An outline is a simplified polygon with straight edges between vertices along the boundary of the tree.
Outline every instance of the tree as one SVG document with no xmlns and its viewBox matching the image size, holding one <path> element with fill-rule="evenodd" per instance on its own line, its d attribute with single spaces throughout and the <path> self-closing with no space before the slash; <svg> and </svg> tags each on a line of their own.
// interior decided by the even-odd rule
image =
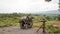
<svg viewBox="0 0 60 34">
<path fill-rule="evenodd" d="M 47 2 L 53 1 L 51 0 L 44 0 Z"/>
<path fill-rule="evenodd" d="M 58 20 L 60 20 L 60 15 L 58 15 Z"/>
</svg>

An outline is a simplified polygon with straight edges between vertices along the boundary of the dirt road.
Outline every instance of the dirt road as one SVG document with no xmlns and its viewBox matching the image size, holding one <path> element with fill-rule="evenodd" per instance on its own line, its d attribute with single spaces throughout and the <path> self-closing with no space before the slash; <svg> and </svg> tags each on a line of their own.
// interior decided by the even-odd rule
<svg viewBox="0 0 60 34">
<path fill-rule="evenodd" d="M 45 34 L 43 33 L 42 33 L 42 29 L 41 29 L 37 32 L 35 31 L 39 28 L 35 28 L 25 29 L 20 29 L 20 27 L 3 27 L 5 28 L 0 28 L 0 34 Z M 47 32 L 46 34 L 48 34 Z"/>
</svg>

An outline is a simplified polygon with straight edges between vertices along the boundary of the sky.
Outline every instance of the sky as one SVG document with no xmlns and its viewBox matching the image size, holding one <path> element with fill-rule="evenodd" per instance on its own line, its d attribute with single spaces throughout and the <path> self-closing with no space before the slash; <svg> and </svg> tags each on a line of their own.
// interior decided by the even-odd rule
<svg viewBox="0 0 60 34">
<path fill-rule="evenodd" d="M 45 0 L 0 0 L 0 13 L 14 13 L 15 12 L 20 13 L 18 12 L 23 13 L 34 13 L 46 11 L 57 10 L 58 10 L 58 4 L 59 0 L 53 0 L 49 2 L 45 2 Z"/>
</svg>

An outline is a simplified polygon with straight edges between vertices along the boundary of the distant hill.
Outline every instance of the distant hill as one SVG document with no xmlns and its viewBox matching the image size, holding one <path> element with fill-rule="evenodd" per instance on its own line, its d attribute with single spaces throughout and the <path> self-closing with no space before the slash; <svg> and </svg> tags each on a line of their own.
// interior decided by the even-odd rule
<svg viewBox="0 0 60 34">
<path fill-rule="evenodd" d="M 33 14 L 60 14 L 60 12 L 57 10 L 52 10 L 50 11 L 40 11 Z"/>
<path fill-rule="evenodd" d="M 32 12 L 25 12 L 25 13 L 21 13 L 21 14 L 38 14 L 39 16 L 40 14 L 47 14 L 48 15 L 48 14 L 57 14 L 57 15 L 60 14 L 60 12 L 58 10 L 51 10 L 51 11 L 32 11 Z M 13 13 L 0 13 L 0 14 L 13 14 Z M 19 14 L 16 11 L 15 13 Z M 20 12 L 19 12 L 20 13 Z"/>
</svg>

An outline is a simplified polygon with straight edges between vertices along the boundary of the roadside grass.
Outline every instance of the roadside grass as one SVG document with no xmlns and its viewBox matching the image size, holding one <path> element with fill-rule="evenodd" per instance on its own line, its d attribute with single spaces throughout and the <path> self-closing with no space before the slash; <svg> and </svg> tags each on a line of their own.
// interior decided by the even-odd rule
<svg viewBox="0 0 60 34">
<path fill-rule="evenodd" d="M 1 34 L 5 34 L 7 33 L 3 31 L 3 32 L 0 33 Z"/>
<path fill-rule="evenodd" d="M 18 26 L 19 25 L 18 22 L 19 24 L 19 19 L 17 18 L 3 18 L 5 19 L 0 19 L 0 28 L 2 26 L 3 27 L 14 26 Z"/>
<path fill-rule="evenodd" d="M 16 26 L 20 26 L 19 21 L 21 20 L 19 18 L 21 17 L 17 18 L 19 17 L 13 17 L 11 18 L 0 18 L 0 28 L 2 26 L 3 27 Z M 60 33 L 60 21 L 55 20 L 57 21 L 54 20 L 52 21 L 47 21 L 46 24 L 46 30 L 49 32 Z M 42 24 L 41 20 L 43 19 L 39 16 L 37 17 L 38 16 L 34 16 L 33 23 L 33 27 L 35 27 L 39 28 Z"/>
<path fill-rule="evenodd" d="M 60 21 L 49 21 L 44 24 L 46 24 L 45 27 L 46 25 L 46 30 L 50 33 L 60 33 Z M 37 28 L 41 27 L 42 23 L 43 22 L 36 22 L 38 23 L 33 23 L 33 27 L 37 27 Z"/>
</svg>

